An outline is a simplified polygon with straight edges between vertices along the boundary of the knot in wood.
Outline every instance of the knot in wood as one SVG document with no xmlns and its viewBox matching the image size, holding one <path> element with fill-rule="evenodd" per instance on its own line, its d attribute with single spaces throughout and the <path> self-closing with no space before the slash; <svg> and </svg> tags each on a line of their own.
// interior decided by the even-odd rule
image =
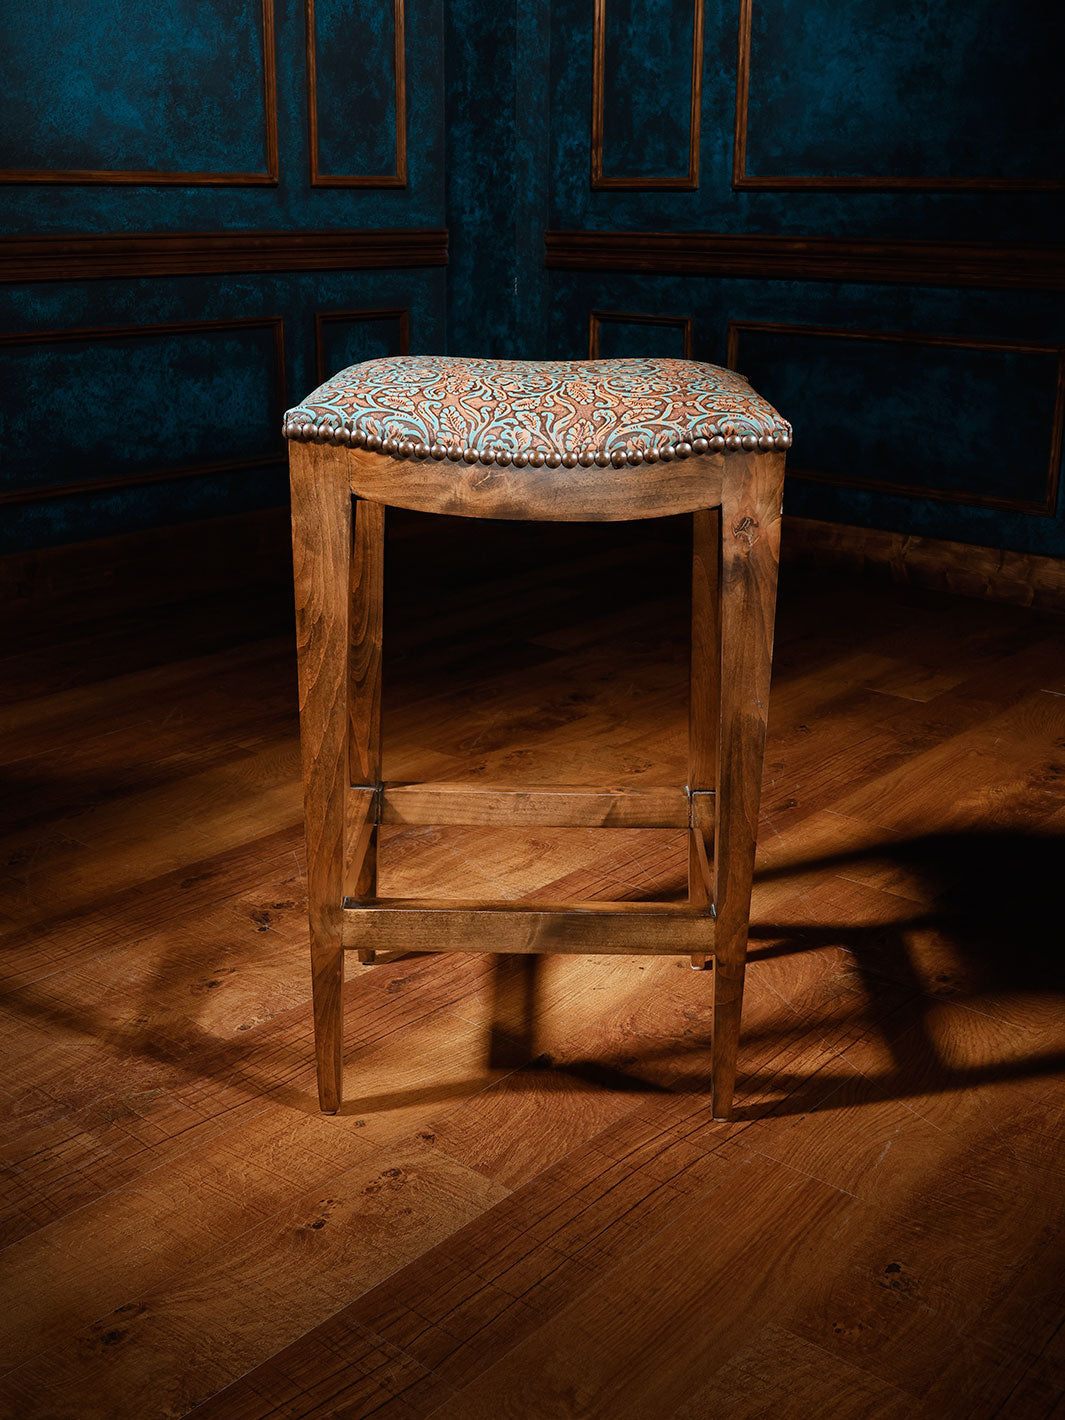
<svg viewBox="0 0 1065 1420">
<path fill-rule="evenodd" d="M 759 524 L 756 519 L 750 516 L 746 516 L 732 526 L 732 534 L 734 538 L 744 540 L 747 544 L 748 548 L 752 547 L 757 537 Z"/>
</svg>

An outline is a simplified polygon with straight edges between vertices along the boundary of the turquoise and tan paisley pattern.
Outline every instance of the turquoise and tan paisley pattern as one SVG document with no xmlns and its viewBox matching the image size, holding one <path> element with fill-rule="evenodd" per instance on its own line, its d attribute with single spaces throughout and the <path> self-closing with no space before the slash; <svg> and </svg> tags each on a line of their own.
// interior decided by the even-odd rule
<svg viewBox="0 0 1065 1420">
<path fill-rule="evenodd" d="M 286 438 L 347 444 L 395 456 L 557 466 L 653 461 L 724 449 L 780 449 L 790 447 L 791 427 L 736 373 L 713 365 L 677 359 L 612 359 L 593 361 L 520 361 L 421 356 L 394 356 L 365 362 L 340 371 L 284 417 Z"/>
</svg>

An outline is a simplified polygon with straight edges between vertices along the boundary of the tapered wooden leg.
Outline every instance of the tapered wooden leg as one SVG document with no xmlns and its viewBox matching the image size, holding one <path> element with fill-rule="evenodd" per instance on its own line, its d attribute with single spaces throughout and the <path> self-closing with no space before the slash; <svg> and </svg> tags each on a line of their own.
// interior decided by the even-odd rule
<svg viewBox="0 0 1065 1420">
<path fill-rule="evenodd" d="M 771 669 L 784 464 L 783 453 L 726 456 L 721 511 L 721 638 L 719 727 L 717 751 L 714 852 L 714 897 L 716 912 L 712 1070 L 712 1111 L 715 1119 L 728 1119 L 735 1086 Z"/>
<path fill-rule="evenodd" d="M 351 591 L 351 641 L 349 712 L 349 760 L 352 782 L 365 786 L 381 785 L 381 720 L 385 506 L 360 499 L 356 502 Z M 373 821 L 368 827 L 369 839 L 366 851 L 358 856 L 358 871 L 346 894 L 363 901 L 374 897 L 377 891 L 378 845 L 381 798 L 375 796 Z M 377 957 L 373 949 L 359 949 L 357 954 L 360 964 L 373 965 Z M 347 847 L 347 862 L 352 862 L 354 844 Z"/>
<path fill-rule="evenodd" d="M 346 713 L 349 647 L 349 575 L 352 541 L 352 502 L 344 464 L 332 448 L 295 442 L 289 445 L 301 739 L 307 852 L 307 881 L 315 1041 L 319 1100 L 323 1112 L 337 1112 L 342 1098 L 342 1011 L 343 955 L 341 943 L 345 802 L 348 783 L 347 718 Z"/>
<path fill-rule="evenodd" d="M 698 811 L 714 791 L 719 690 L 720 635 L 719 600 L 720 508 L 698 511 L 693 515 L 692 534 L 691 668 L 690 673 L 688 780 L 691 808 L 688 875 L 688 896 L 692 905 L 707 905 L 706 863 L 709 818 Z M 709 962 L 704 953 L 691 956 L 692 969 L 703 970 Z M 696 835 L 702 833 L 704 846 L 701 851 Z"/>
</svg>

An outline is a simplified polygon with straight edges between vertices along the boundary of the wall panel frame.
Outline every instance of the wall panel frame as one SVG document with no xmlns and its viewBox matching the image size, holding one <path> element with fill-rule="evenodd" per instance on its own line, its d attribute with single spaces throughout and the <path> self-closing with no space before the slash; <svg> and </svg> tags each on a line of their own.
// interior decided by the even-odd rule
<svg viewBox="0 0 1065 1420">
<path fill-rule="evenodd" d="M 693 318 L 688 316 L 675 316 L 617 311 L 591 310 L 589 320 L 589 359 L 599 359 L 600 327 L 603 322 L 610 322 L 674 327 L 682 332 L 683 358 L 692 360 L 694 347 Z"/>
<path fill-rule="evenodd" d="M 393 69 L 395 100 L 395 172 L 390 174 L 326 174 L 321 169 L 319 146 L 318 83 L 315 23 L 315 0 L 306 0 L 306 51 L 311 185 L 318 187 L 401 188 L 407 185 L 407 133 L 406 100 L 405 23 L 404 0 L 392 0 L 394 32 Z"/>
<path fill-rule="evenodd" d="M 593 33 L 593 76 L 591 154 L 591 185 L 592 189 L 625 190 L 671 189 L 676 190 L 696 190 L 699 185 L 699 174 L 704 36 L 704 0 L 694 0 L 693 9 L 692 52 L 689 129 L 688 168 L 686 174 L 675 176 L 604 176 L 604 158 L 607 0 L 594 0 Z"/>
<path fill-rule="evenodd" d="M 752 21 L 754 0 L 740 0 L 732 185 L 734 189 L 792 190 L 843 189 L 874 191 L 910 190 L 987 192 L 1000 191 L 1046 191 L 1065 190 L 1065 177 L 1046 178 L 889 176 L 775 175 L 752 175 L 747 172 L 748 118 L 751 80 Z"/>
<path fill-rule="evenodd" d="M 275 317 L 193 321 L 117 327 L 90 327 L 0 335 L 0 347 L 67 342 L 73 344 L 100 340 L 225 331 L 256 328 L 272 330 L 274 355 L 273 378 L 277 420 L 278 446 L 276 455 L 203 461 L 100 478 L 0 490 L 0 504 L 33 503 L 59 497 L 250 469 L 285 465 L 285 453 L 280 431 L 280 418 L 285 406 L 285 365 L 283 319 Z"/>
<path fill-rule="evenodd" d="M 139 185 L 177 185 L 276 186 L 279 180 L 279 162 L 274 0 L 260 0 L 263 31 L 263 96 L 266 144 L 266 172 L 234 172 L 83 170 L 27 169 L 21 170 L 0 170 L 0 183 Z"/>
<path fill-rule="evenodd" d="M 406 355 L 410 350 L 410 311 L 408 307 L 366 308 L 320 312 L 315 313 L 315 354 L 317 379 L 320 384 L 334 372 L 326 368 L 324 337 L 326 326 L 336 323 L 393 319 L 399 322 L 399 354 Z"/>
<path fill-rule="evenodd" d="M 767 335 L 798 335 L 858 342 L 869 342 L 1041 355 L 1056 360 L 1056 383 L 1043 496 L 1034 500 L 987 493 L 981 490 L 945 489 L 862 476 L 838 474 L 811 469 L 789 462 L 788 476 L 794 478 L 881 493 L 1042 516 L 1053 516 L 1056 510 L 1065 425 L 1065 347 L 999 339 L 981 339 L 938 334 L 925 334 L 729 320 L 727 331 L 727 364 L 730 369 L 738 368 L 740 336 L 746 331 Z"/>
</svg>

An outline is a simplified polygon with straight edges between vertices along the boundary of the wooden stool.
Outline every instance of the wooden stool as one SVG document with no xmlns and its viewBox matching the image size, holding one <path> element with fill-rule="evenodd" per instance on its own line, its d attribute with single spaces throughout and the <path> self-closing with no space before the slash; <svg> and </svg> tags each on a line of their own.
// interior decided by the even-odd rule
<svg viewBox="0 0 1065 1420">
<path fill-rule="evenodd" d="M 714 366 L 672 359 L 542 362 L 395 357 L 355 365 L 332 378 L 284 418 L 290 464 L 316 1060 L 321 1109 L 334 1113 L 341 1103 L 343 950 L 354 948 L 365 963 L 379 950 L 689 954 L 695 967 L 714 957 L 712 1100 L 714 1118 L 727 1118 L 734 1091 L 770 677 L 783 477 L 791 429 L 741 376 Z M 471 517 L 558 521 L 613 521 L 693 513 L 692 649 L 688 785 L 656 789 L 499 787 L 382 783 L 380 744 L 384 506 Z M 688 902 L 682 904 L 459 902 L 377 897 L 377 827 L 382 824 L 508 824 L 520 800 L 522 825 L 676 827 L 689 830 Z"/>
</svg>

